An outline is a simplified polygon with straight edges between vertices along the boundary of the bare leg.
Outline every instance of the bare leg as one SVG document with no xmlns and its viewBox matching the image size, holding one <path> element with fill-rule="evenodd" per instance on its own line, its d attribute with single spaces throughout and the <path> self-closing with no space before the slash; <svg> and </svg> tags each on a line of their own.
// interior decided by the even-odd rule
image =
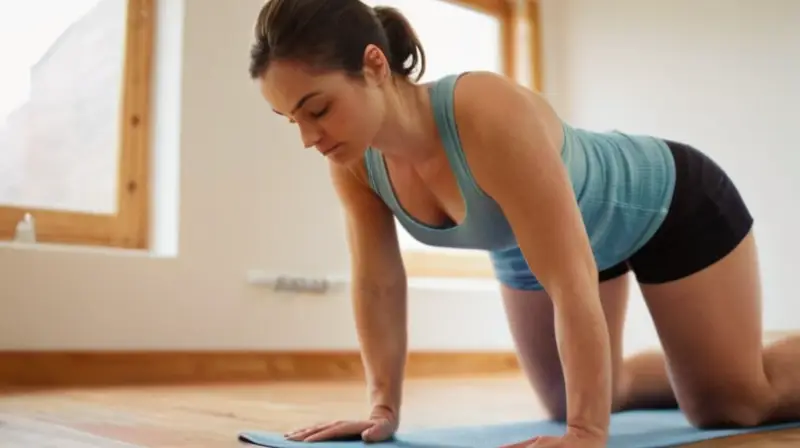
<svg viewBox="0 0 800 448">
<path fill-rule="evenodd" d="M 674 408 L 678 406 L 669 378 L 663 353 L 659 352 L 647 352 L 631 356 L 625 360 L 623 368 L 623 376 L 621 388 L 621 397 L 625 398 L 621 405 L 621 410 L 642 409 L 657 409 Z"/>
<path fill-rule="evenodd" d="M 668 368 L 677 400 L 682 410 L 695 425 L 703 427 L 734 426 L 750 426 L 776 421 L 800 419 L 800 347 L 800 338 L 793 337 L 763 349 L 762 343 L 761 304 L 761 288 L 755 238 L 751 233 L 732 253 L 714 265 L 687 278 L 661 285 L 642 285 L 643 293 L 665 351 Z"/>
<path fill-rule="evenodd" d="M 777 402 L 767 418 L 767 422 L 795 421 L 800 420 L 800 335 L 794 335 L 768 345 L 764 351 L 764 362 L 766 375 L 777 398 Z"/>
</svg>

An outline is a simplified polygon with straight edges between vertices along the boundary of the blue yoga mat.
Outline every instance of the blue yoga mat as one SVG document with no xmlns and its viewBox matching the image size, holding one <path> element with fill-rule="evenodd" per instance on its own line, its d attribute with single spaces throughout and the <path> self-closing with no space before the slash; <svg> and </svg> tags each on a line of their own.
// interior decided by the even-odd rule
<svg viewBox="0 0 800 448">
<path fill-rule="evenodd" d="M 564 426 L 555 422 L 540 421 L 536 422 L 519 422 L 495 425 L 399 431 L 392 441 L 368 444 L 361 441 L 347 441 L 304 443 L 285 440 L 282 434 L 257 431 L 246 431 L 239 435 L 239 441 L 270 448 L 291 448 L 302 447 L 325 448 L 355 448 L 360 447 L 383 448 L 490 448 L 515 443 L 529 439 L 537 435 L 559 435 L 564 433 Z M 623 412 L 612 415 L 608 448 L 655 448 L 676 446 L 735 435 L 793 428 L 800 428 L 800 422 L 744 429 L 700 430 L 693 427 L 689 424 L 682 413 L 676 410 L 648 410 Z"/>
</svg>

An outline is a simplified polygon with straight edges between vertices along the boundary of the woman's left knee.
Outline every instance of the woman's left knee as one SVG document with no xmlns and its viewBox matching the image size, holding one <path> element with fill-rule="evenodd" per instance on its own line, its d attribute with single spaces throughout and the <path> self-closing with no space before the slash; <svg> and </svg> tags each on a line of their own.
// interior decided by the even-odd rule
<svg viewBox="0 0 800 448">
<path fill-rule="evenodd" d="M 707 390 L 703 393 L 697 394 L 680 402 L 681 409 L 691 424 L 699 428 L 705 429 L 743 427 L 751 427 L 763 424 L 768 420 L 773 408 L 774 400 L 770 398 L 770 393 L 749 393 L 741 391 L 711 392 Z"/>
</svg>

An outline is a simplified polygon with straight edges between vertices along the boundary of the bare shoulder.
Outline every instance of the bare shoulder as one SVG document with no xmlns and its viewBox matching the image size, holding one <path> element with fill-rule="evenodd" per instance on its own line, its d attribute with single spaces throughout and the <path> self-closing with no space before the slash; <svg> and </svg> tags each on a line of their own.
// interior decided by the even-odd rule
<svg viewBox="0 0 800 448">
<path fill-rule="evenodd" d="M 559 294 L 563 291 L 575 291 L 576 280 L 595 278 L 591 248 L 581 217 L 567 170 L 561 156 L 563 134 L 561 121 L 544 98 L 510 80 L 491 74 L 465 75 L 457 85 L 455 95 L 455 114 L 466 160 L 475 179 L 482 189 L 497 202 L 511 225 L 520 247 L 530 268 L 546 289 L 554 292 L 553 297 L 558 300 L 579 297 L 572 294 Z"/>
<path fill-rule="evenodd" d="M 461 76 L 456 85 L 454 94 L 455 116 L 466 152 L 478 151 L 477 147 L 494 146 L 500 137 L 504 141 L 510 135 L 539 142 L 546 141 L 548 147 L 559 146 L 563 136 L 560 118 L 545 98 L 511 79 L 491 72 L 471 72 Z M 543 145 L 533 145 L 539 148 Z"/>
<path fill-rule="evenodd" d="M 475 73 L 462 76 L 455 88 L 454 110 L 465 159 L 475 180 L 486 193 L 495 198 L 506 212 L 526 204 L 538 203 L 557 197 L 567 197 L 569 184 L 561 155 L 564 135 L 561 120 L 546 100 L 532 91 L 507 78 L 491 73 Z M 519 197 L 522 190 L 529 196 L 542 194 L 547 197 Z M 552 184 L 547 182 L 560 179 Z"/>
</svg>

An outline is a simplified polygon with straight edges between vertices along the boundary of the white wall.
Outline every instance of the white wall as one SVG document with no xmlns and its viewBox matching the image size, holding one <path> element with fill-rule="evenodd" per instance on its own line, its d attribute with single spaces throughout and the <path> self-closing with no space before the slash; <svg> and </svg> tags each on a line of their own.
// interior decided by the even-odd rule
<svg viewBox="0 0 800 448">
<path fill-rule="evenodd" d="M 314 275 L 346 275 L 348 260 L 339 205 L 328 182 L 324 161 L 301 148 L 296 131 L 271 113 L 246 75 L 251 26 L 262 0 L 238 1 L 236 7 L 212 0 L 162 0 L 159 60 L 159 110 L 156 146 L 161 163 L 154 175 L 159 194 L 157 209 L 158 244 L 164 254 L 177 247 L 177 257 L 115 251 L 57 247 L 0 247 L 0 349 L 69 349 L 356 348 L 356 341 L 346 290 L 340 289 L 327 296 L 300 298 L 273 295 L 244 282 L 249 268 Z M 605 1 L 602 8 L 592 1 L 544 0 L 546 93 L 567 118 L 577 125 L 655 133 L 688 140 L 717 157 L 734 175 L 758 217 L 767 295 L 766 322 L 771 329 L 795 328 L 791 266 L 800 241 L 788 231 L 799 223 L 790 206 L 798 183 L 788 174 L 799 166 L 789 133 L 793 104 L 799 103 L 800 90 L 788 82 L 799 77 L 797 49 L 789 46 L 800 37 L 788 24 L 800 22 L 800 6 L 790 0 L 762 2 L 707 1 L 706 12 L 687 0 L 667 2 Z M 419 283 L 411 289 L 412 346 L 416 348 L 458 349 L 511 348 L 500 302 L 493 284 Z M 632 305 L 628 339 L 631 349 L 654 344 L 654 332 L 638 296 Z M 213 37 L 210 29 L 226 38 Z"/>
<path fill-rule="evenodd" d="M 739 0 L 675 0 L 667 2 L 632 0 L 543 0 L 547 96 L 573 124 L 598 130 L 617 129 L 637 133 L 649 133 L 687 142 L 707 152 L 730 173 L 755 216 L 763 274 L 765 325 L 772 330 L 800 328 L 797 317 L 800 312 L 795 279 L 800 237 L 795 230 L 800 226 L 798 204 L 800 157 L 796 146 L 797 106 L 800 102 L 800 29 L 800 2 L 789 0 L 766 0 L 758 2 Z M 643 306 L 631 311 L 640 317 Z"/>
</svg>

